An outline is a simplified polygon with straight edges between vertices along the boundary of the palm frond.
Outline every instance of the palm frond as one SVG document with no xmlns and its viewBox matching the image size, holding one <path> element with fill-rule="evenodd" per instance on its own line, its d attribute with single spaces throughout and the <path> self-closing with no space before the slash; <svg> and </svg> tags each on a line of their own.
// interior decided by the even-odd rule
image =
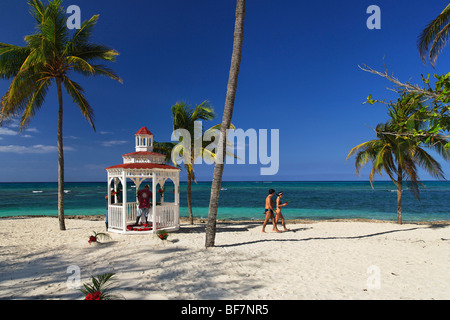
<svg viewBox="0 0 450 320">
<path fill-rule="evenodd" d="M 17 74 L 13 79 L 6 93 L 2 98 L 2 105 L 1 112 L 4 117 L 8 117 L 14 114 L 16 115 L 22 112 L 27 106 L 30 100 L 33 96 L 35 91 L 38 86 L 38 82 L 41 77 L 37 74 L 30 70 L 28 70 Z"/>
<path fill-rule="evenodd" d="M 91 275 L 91 280 L 92 284 L 87 283 L 83 284 L 83 288 L 78 290 L 85 295 L 92 294 L 96 292 L 101 292 L 100 300 L 105 300 L 122 299 L 123 297 L 119 294 L 115 294 L 112 292 L 117 282 L 113 277 L 115 276 L 115 273 L 106 273 L 104 274 L 100 274 L 95 277 Z"/>
<path fill-rule="evenodd" d="M 37 0 L 29 0 L 28 3 L 30 10 L 30 14 L 35 18 L 36 22 L 39 26 L 40 23 L 42 23 L 46 8 L 42 2 L 43 1 Z"/>
<path fill-rule="evenodd" d="M 88 62 L 81 58 L 76 56 L 68 56 L 64 58 L 66 62 L 69 65 L 68 68 L 72 68 L 77 71 L 81 71 L 91 75 L 94 74 L 95 70 Z"/>
<path fill-rule="evenodd" d="M 30 53 L 30 48 L 17 46 L 1 43 L 0 44 L 0 78 L 5 80 L 16 76 L 24 62 Z"/>
<path fill-rule="evenodd" d="M 440 164 L 428 153 L 423 149 L 419 147 L 418 147 L 414 149 L 414 159 L 418 164 L 421 167 L 425 169 L 428 174 L 435 178 L 440 179 L 445 179 L 444 173 Z"/>
<path fill-rule="evenodd" d="M 191 117 L 193 121 L 202 120 L 211 120 L 215 118 L 216 116 L 212 106 L 210 104 L 207 100 L 196 106 L 193 112 Z"/>
<path fill-rule="evenodd" d="M 108 77 L 121 83 L 123 83 L 123 81 L 122 79 L 115 71 L 108 67 L 103 65 L 92 65 L 92 66 L 94 70 L 94 75 L 100 75 Z"/>
<path fill-rule="evenodd" d="M 190 106 L 185 103 L 187 102 L 181 101 L 183 102 L 178 102 L 174 105 L 172 106 L 171 111 L 172 111 L 173 127 L 174 130 L 179 129 L 183 129 L 187 130 L 193 135 L 194 121 L 192 121 L 192 111 Z"/>
<path fill-rule="evenodd" d="M 65 52 L 69 52 L 71 51 L 78 46 L 87 44 L 93 33 L 94 28 L 98 21 L 99 15 L 94 15 L 88 20 L 83 22 L 81 25 L 80 29 L 75 32 L 71 39 L 67 43 Z"/>
<path fill-rule="evenodd" d="M 39 81 L 36 87 L 33 91 L 33 94 L 31 98 L 28 102 L 26 107 L 22 115 L 20 123 L 20 132 L 25 128 L 26 128 L 33 117 L 43 104 L 45 100 L 46 95 L 51 85 L 51 79 L 44 79 Z"/>
<path fill-rule="evenodd" d="M 97 60 L 103 60 L 111 62 L 115 62 L 116 57 L 120 54 L 115 50 L 110 48 L 110 47 L 103 45 L 91 43 L 86 43 L 84 44 L 80 44 L 75 47 L 69 48 L 71 49 L 67 51 L 67 55 L 72 55 L 77 56 L 89 62 Z"/>
<path fill-rule="evenodd" d="M 77 83 L 73 81 L 66 77 L 63 82 L 65 88 L 68 93 L 72 98 L 75 104 L 79 107 L 81 112 L 87 121 L 91 124 L 92 128 L 96 131 L 94 123 L 94 112 L 87 100 L 84 96 L 84 91 L 82 87 Z"/>
<path fill-rule="evenodd" d="M 450 3 L 434 20 L 429 23 L 419 36 L 418 39 L 417 45 L 421 59 L 426 64 L 427 57 L 434 67 L 437 57 L 447 43 L 449 39 L 450 17 Z"/>
<path fill-rule="evenodd" d="M 435 135 L 437 136 L 431 137 L 430 138 L 428 142 L 425 138 L 425 141 L 421 141 L 424 146 L 434 151 L 439 155 L 445 160 L 449 160 L 450 158 L 450 150 L 445 147 L 448 142 L 448 139 L 440 135 Z"/>
<path fill-rule="evenodd" d="M 372 140 L 360 144 L 352 148 L 348 154 L 346 160 L 347 160 L 351 157 L 356 153 L 360 151 L 363 151 L 370 148 L 373 148 L 374 144 L 378 143 L 375 141 L 377 140 Z"/>
<path fill-rule="evenodd" d="M 59 53 L 62 53 L 69 38 L 69 33 L 68 29 L 66 25 L 66 13 L 62 5 L 62 0 L 54 0 L 49 2 L 45 8 L 44 14 L 42 15 L 40 23 L 37 24 L 37 29 L 39 34 L 42 35 L 55 51 Z"/>
</svg>

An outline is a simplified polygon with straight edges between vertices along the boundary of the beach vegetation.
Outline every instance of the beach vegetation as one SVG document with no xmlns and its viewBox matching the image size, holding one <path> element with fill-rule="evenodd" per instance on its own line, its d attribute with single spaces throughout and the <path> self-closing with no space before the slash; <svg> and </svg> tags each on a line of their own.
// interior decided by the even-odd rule
<svg viewBox="0 0 450 320">
<path fill-rule="evenodd" d="M 365 65 L 360 69 L 378 75 L 392 82 L 395 86 L 392 90 L 400 94 L 414 94 L 416 100 L 421 101 L 422 105 L 422 109 L 418 109 L 418 112 L 426 111 L 424 121 L 426 125 L 408 132 L 398 133 L 393 133 L 411 136 L 421 136 L 426 138 L 428 143 L 433 137 L 438 138 L 444 135 L 449 139 L 450 125 L 450 73 L 442 74 L 426 75 L 421 75 L 422 84 L 418 85 L 410 82 L 403 82 L 388 73 L 386 65 L 383 72 L 377 71 Z M 448 4 L 440 14 L 427 25 L 418 37 L 417 46 L 421 59 L 425 65 L 428 59 L 434 68 L 439 55 L 450 40 L 450 4 Z M 366 101 L 371 104 L 378 102 L 387 103 L 372 98 L 370 94 Z M 446 148 L 450 148 L 450 143 L 447 143 Z"/>
<path fill-rule="evenodd" d="M 346 160 L 355 155 L 355 165 L 358 176 L 361 168 L 366 166 L 369 161 L 373 164 L 369 177 L 372 188 L 375 175 L 385 172 L 397 187 L 397 223 L 402 224 L 402 193 L 405 183 L 415 197 L 420 200 L 419 193 L 421 184 L 418 174 L 418 167 L 425 169 L 428 174 L 437 179 L 445 179 L 441 165 L 424 149 L 431 149 L 446 160 L 450 160 L 450 150 L 446 148 L 448 141 L 446 137 L 437 133 L 431 136 L 416 134 L 428 124 L 429 111 L 415 93 L 403 93 L 397 101 L 388 103 L 388 121 L 377 125 L 375 130 L 376 139 L 359 144 L 350 150 Z"/>
<path fill-rule="evenodd" d="M 188 137 L 194 137 L 194 139 L 191 138 L 187 146 L 185 141 L 174 146 L 171 151 L 171 155 L 178 154 L 187 157 L 189 161 L 184 161 L 184 166 L 187 173 L 187 200 L 190 224 L 193 224 L 192 201 L 192 182 L 196 182 L 194 166 L 196 158 L 203 157 L 203 153 L 208 153 L 213 157 L 215 156 L 207 147 L 205 142 L 203 140 L 203 127 L 200 135 L 196 135 L 196 122 L 203 120 L 208 121 L 214 119 L 216 115 L 209 101 L 204 101 L 200 104 L 193 107 L 182 100 L 171 107 L 172 112 L 173 128 L 174 132 L 180 132 L 180 130 L 186 132 L 186 135 L 175 136 L 181 142 Z M 172 156 L 173 165 L 178 165 L 176 157 Z M 201 146 L 198 151 L 196 145 Z M 195 139 L 199 139 L 200 141 L 195 142 Z"/>
<path fill-rule="evenodd" d="M 402 95 L 414 96 L 414 101 L 420 103 L 420 107 L 415 110 L 416 114 L 415 117 L 421 119 L 423 124 L 418 128 L 411 128 L 411 130 L 399 132 L 389 132 L 392 134 L 415 137 L 418 136 L 425 138 L 428 142 L 433 138 L 439 138 L 443 136 L 450 139 L 450 73 L 439 75 L 435 74 L 432 78 L 429 74 L 426 76 L 421 75 L 422 85 L 413 84 L 410 82 L 403 82 L 388 73 L 385 65 L 385 71 L 381 72 L 364 65 L 364 67 L 359 67 L 364 71 L 380 76 L 392 82 L 395 86 L 391 90 L 398 93 L 400 97 Z M 380 103 L 388 106 L 393 103 L 383 100 L 378 100 L 369 95 L 366 102 L 372 105 L 376 103 Z M 446 149 L 450 148 L 450 142 L 446 144 Z"/>
<path fill-rule="evenodd" d="M 157 234 L 159 239 L 163 240 L 167 240 L 168 236 L 168 235 L 167 231 L 163 230 L 159 230 Z"/>
<path fill-rule="evenodd" d="M 91 283 L 87 283 L 83 284 L 83 288 L 79 289 L 85 296 L 85 300 L 112 300 L 121 299 L 122 296 L 113 292 L 115 283 L 116 283 L 115 278 L 114 280 L 115 273 L 107 273 L 91 277 Z"/>
<path fill-rule="evenodd" d="M 95 76 L 105 76 L 116 81 L 123 82 L 121 78 L 112 69 L 98 62 L 114 62 L 119 52 L 107 46 L 91 42 L 94 28 L 100 16 L 95 15 L 82 23 L 79 30 L 69 31 L 66 25 L 66 12 L 62 6 L 62 0 L 49 1 L 46 5 L 40 0 L 28 0 L 30 11 L 36 23 L 36 30 L 34 34 L 25 36 L 25 47 L 0 42 L 0 78 L 5 80 L 12 79 L 9 89 L 1 99 L 0 125 L 13 118 L 20 117 L 20 131 L 26 128 L 32 118 L 44 104 L 46 96 L 52 85 L 56 84 L 58 100 L 58 121 L 57 138 L 58 160 L 58 213 L 60 230 L 65 230 L 64 213 L 64 159 L 63 136 L 63 87 L 82 114 L 95 131 L 94 118 L 94 112 L 85 95 L 84 89 L 69 76 L 72 72 L 90 77 Z"/>
<path fill-rule="evenodd" d="M 421 33 L 418 38 L 417 45 L 419 52 L 421 58 L 424 64 L 425 64 L 428 59 L 433 67 L 434 67 L 438 56 L 442 51 L 447 44 L 450 39 L 450 4 L 448 4 L 440 14 L 433 20 L 429 23 Z"/>
<path fill-rule="evenodd" d="M 89 238 L 88 243 L 90 243 L 94 242 L 95 243 L 103 240 L 107 240 L 111 239 L 110 235 L 106 233 L 101 232 L 97 232 L 93 231 L 93 235 L 92 233 Z"/>
</svg>

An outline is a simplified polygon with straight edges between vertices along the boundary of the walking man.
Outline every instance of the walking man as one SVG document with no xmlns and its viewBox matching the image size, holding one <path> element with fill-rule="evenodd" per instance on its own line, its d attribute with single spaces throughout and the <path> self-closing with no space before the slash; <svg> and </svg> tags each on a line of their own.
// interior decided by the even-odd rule
<svg viewBox="0 0 450 320">
<path fill-rule="evenodd" d="M 266 198 L 265 205 L 265 220 L 263 224 L 262 232 L 265 233 L 265 228 L 270 218 L 271 220 L 272 218 L 273 226 L 273 231 L 276 231 L 277 233 L 281 233 L 280 232 L 277 228 L 274 215 L 273 205 L 273 201 L 272 197 L 274 196 L 276 190 L 270 189 L 269 194 Z"/>
</svg>

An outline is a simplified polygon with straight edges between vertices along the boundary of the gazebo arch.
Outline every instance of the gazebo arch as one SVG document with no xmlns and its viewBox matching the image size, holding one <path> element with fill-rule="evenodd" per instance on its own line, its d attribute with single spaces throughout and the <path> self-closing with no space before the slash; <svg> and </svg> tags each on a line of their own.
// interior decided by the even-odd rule
<svg viewBox="0 0 450 320">
<path fill-rule="evenodd" d="M 174 231 L 179 229 L 179 175 L 180 169 L 164 164 L 165 156 L 161 154 L 153 152 L 153 135 L 146 127 L 142 127 L 135 135 L 135 152 L 123 155 L 123 164 L 118 165 L 106 168 L 107 173 L 108 195 L 108 231 L 120 233 L 155 233 L 159 230 Z M 134 224 L 137 218 L 138 208 L 138 204 L 136 196 L 131 199 L 127 199 L 127 182 L 130 180 L 136 185 L 136 194 L 145 180 L 151 180 L 151 185 L 152 199 L 148 219 L 151 223 L 150 227 L 143 229 L 146 231 L 136 231 L 136 228 L 130 228 L 130 223 Z M 174 202 L 169 202 L 161 201 L 157 204 L 157 185 L 163 186 L 170 179 L 174 185 Z M 111 186 L 113 182 L 116 189 L 120 182 L 122 186 L 121 203 L 114 203 L 112 200 Z"/>
</svg>

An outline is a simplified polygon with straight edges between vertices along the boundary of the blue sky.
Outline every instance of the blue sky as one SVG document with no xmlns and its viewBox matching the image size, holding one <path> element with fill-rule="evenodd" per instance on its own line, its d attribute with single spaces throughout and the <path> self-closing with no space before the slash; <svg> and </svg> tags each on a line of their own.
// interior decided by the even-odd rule
<svg viewBox="0 0 450 320">
<path fill-rule="evenodd" d="M 363 170 L 361 177 L 356 177 L 353 160 L 345 161 L 348 151 L 355 145 L 374 138 L 373 127 L 387 119 L 385 106 L 362 104 L 370 93 L 378 99 L 396 99 L 395 94 L 385 88 L 392 87 L 388 81 L 360 70 L 357 65 L 366 64 L 378 70 L 383 70 L 383 57 L 390 72 L 403 81 L 420 82 L 420 74 L 447 73 L 450 69 L 450 47 L 443 50 L 435 69 L 421 62 L 416 46 L 417 35 L 447 5 L 445 1 L 389 0 L 370 1 L 360 0 L 332 1 L 259 1 L 247 1 L 243 52 L 237 92 L 232 122 L 240 129 L 280 129 L 280 167 L 276 176 L 260 176 L 261 164 L 225 166 L 224 180 L 367 180 L 369 169 Z M 109 45 L 120 53 L 116 63 L 110 65 L 124 80 L 123 85 L 106 78 L 79 79 L 95 112 L 96 134 L 68 96 L 64 96 L 64 132 L 66 181 L 106 181 L 105 167 L 122 163 L 122 154 L 134 151 L 134 133 L 144 125 L 153 132 L 156 141 L 169 141 L 172 130 L 170 107 L 178 101 L 184 100 L 194 105 L 209 99 L 217 114 L 217 118 L 204 126 L 220 123 L 224 106 L 233 41 L 235 1 L 179 0 L 156 1 L 150 0 L 81 1 L 65 0 L 64 6 L 79 5 L 83 21 L 95 14 L 101 14 L 95 32 L 94 41 Z M 57 106 L 56 87 L 47 96 L 46 103 L 20 136 L 14 123 L 0 129 L 0 181 L 57 181 Z M 10 1 L 0 0 L 0 42 L 23 45 L 23 37 L 33 32 L 34 25 L 25 0 Z M 381 30 L 370 30 L 366 27 L 367 9 L 373 3 L 381 8 Z M 197 180 L 212 181 L 213 165 L 196 165 Z M 10 81 L 0 80 L 0 93 L 6 92 Z M 441 161 L 445 172 L 450 174 L 450 165 Z M 422 179 L 430 178 L 423 172 Z"/>
</svg>

